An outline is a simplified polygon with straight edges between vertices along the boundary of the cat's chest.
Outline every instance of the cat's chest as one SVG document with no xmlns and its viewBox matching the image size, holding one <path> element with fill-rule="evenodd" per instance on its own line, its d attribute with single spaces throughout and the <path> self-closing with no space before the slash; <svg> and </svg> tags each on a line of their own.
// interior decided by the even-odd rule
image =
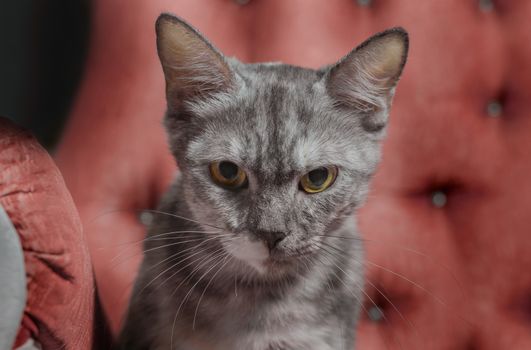
<svg viewBox="0 0 531 350">
<path fill-rule="evenodd" d="M 257 350 L 337 350 L 337 348 L 332 346 L 324 341 L 323 337 L 319 337 L 313 329 L 310 333 L 309 329 L 292 329 L 273 334 L 269 333 L 248 334 L 246 337 L 228 339 L 227 337 L 211 341 L 206 341 L 199 339 L 191 339 L 185 343 L 181 344 L 181 346 L 175 350 L 232 350 L 236 349 Z"/>
<path fill-rule="evenodd" d="M 300 322 L 287 325 L 284 319 L 272 317 L 263 327 L 243 327 L 235 329 L 236 324 L 230 320 L 223 320 L 224 326 L 216 330 L 212 329 L 210 335 L 193 335 L 180 345 L 183 347 L 175 350 L 232 350 L 236 349 L 257 350 L 335 350 L 338 348 L 330 345 L 330 334 L 334 332 L 334 328 L 329 327 L 324 319 L 322 325 L 317 325 L 312 322 Z M 278 319 L 278 325 L 273 325 L 273 319 Z M 340 334 L 336 334 L 336 339 L 340 340 Z M 231 328 L 231 333 L 227 333 L 227 328 Z"/>
<path fill-rule="evenodd" d="M 189 332 L 184 340 L 176 350 L 232 350 L 237 349 L 260 350 L 327 350 L 332 349 L 327 338 L 333 328 L 333 320 L 323 319 L 320 310 L 319 303 L 299 298 L 287 298 L 281 301 L 267 302 L 254 306 L 252 301 L 246 300 L 240 295 L 241 300 L 228 302 L 224 305 L 219 305 L 213 317 L 216 321 L 209 324 L 207 328 Z"/>
</svg>

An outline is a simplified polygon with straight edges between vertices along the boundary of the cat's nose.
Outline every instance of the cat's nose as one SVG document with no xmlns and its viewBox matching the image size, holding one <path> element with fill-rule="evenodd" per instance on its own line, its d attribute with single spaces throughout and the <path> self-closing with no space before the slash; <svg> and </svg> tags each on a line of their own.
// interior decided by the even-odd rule
<svg viewBox="0 0 531 350">
<path fill-rule="evenodd" d="M 269 231 L 261 230 L 256 232 L 256 233 L 261 240 L 263 240 L 269 249 L 271 251 L 276 248 L 281 241 L 287 236 L 287 233 L 282 231 Z"/>
</svg>

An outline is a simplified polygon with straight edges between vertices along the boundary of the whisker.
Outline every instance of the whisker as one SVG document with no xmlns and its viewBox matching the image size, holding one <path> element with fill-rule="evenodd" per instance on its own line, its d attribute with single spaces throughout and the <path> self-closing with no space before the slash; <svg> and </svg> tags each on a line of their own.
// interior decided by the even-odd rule
<svg viewBox="0 0 531 350">
<path fill-rule="evenodd" d="M 408 319 L 401 313 L 396 305 L 374 284 L 367 279 L 366 278 L 365 282 L 372 286 L 392 307 L 397 313 L 402 320 L 413 330 L 416 335 L 416 336 L 420 338 L 420 333 L 419 335 L 418 329 L 413 323 L 413 322 Z M 332 245 L 325 242 L 320 242 L 322 243 L 333 249 L 334 249 L 344 256 L 344 257 L 349 258 L 342 250 Z"/>
<path fill-rule="evenodd" d="M 203 240 L 202 236 L 201 238 L 190 239 L 184 241 L 166 244 L 141 251 L 140 253 L 145 255 L 145 254 L 150 252 L 153 251 L 165 248 L 170 246 L 174 246 L 188 243 L 195 242 Z M 127 251 L 127 250 L 117 255 L 116 257 L 112 258 L 110 262 L 113 263 L 119 258 L 123 256 Z M 135 256 L 139 254 L 137 253 L 136 253 L 132 255 L 127 257 L 127 258 L 120 262 L 118 264 L 122 263 Z"/>
<path fill-rule="evenodd" d="M 144 239 L 121 243 L 117 244 L 111 246 L 114 247 L 120 247 L 125 245 L 138 244 L 148 241 L 157 240 L 164 240 L 165 238 L 159 238 L 160 236 L 164 236 L 173 234 L 188 233 L 199 233 L 203 235 L 212 235 L 222 231 L 172 231 L 154 235 L 148 235 Z M 169 239 L 173 239 L 188 238 L 198 237 L 202 236 L 198 234 L 196 235 L 189 235 L 166 238 Z"/>
<path fill-rule="evenodd" d="M 234 278 L 234 284 L 235 290 L 234 288 L 235 294 L 236 299 L 238 297 L 237 286 L 237 277 L 235 273 Z"/>
<path fill-rule="evenodd" d="M 198 238 L 200 239 L 186 240 L 188 241 L 178 242 L 166 244 L 152 248 L 148 249 L 143 251 L 144 254 L 160 249 L 166 248 L 170 246 L 179 245 L 186 243 L 194 242 L 198 240 L 202 240 L 204 238 Z M 230 234 L 226 234 L 222 235 L 219 235 L 212 238 L 219 238 L 225 236 L 230 236 Z"/>
<path fill-rule="evenodd" d="M 171 295 L 171 296 L 175 295 L 175 294 L 180 287 L 182 285 L 193 277 L 203 266 L 207 264 L 213 260 L 222 256 L 226 253 L 223 248 L 220 248 L 215 251 L 203 259 L 201 261 L 192 271 L 186 278 L 182 280 L 180 284 L 175 288 Z"/>
<path fill-rule="evenodd" d="M 364 304 L 358 297 L 335 271 L 331 271 L 336 277 L 352 295 L 357 301 L 364 311 L 366 315 L 370 314 Z M 375 307 L 377 307 L 376 303 L 367 295 L 360 286 L 356 283 L 357 288 L 364 294 Z M 332 261 L 327 258 L 327 260 L 341 270 L 347 275 L 339 266 Z M 382 316 L 387 324 L 390 325 L 390 324 L 386 316 L 383 314 Z M 386 343 L 386 348 L 389 349 L 389 344 Z M 403 348 L 400 342 L 398 342 L 400 347 L 403 349 Z M 322 262 L 320 258 L 318 256 L 318 260 Z M 395 340 L 396 341 L 396 337 L 393 337 Z"/>
<path fill-rule="evenodd" d="M 348 240 L 352 240 L 366 242 L 367 240 L 363 238 L 359 237 L 351 236 L 353 237 L 346 236 L 328 235 L 324 235 L 316 234 L 315 236 L 319 237 L 332 238 L 336 238 Z"/>
<path fill-rule="evenodd" d="M 310 260 L 307 256 L 302 256 L 303 260 L 304 258 L 303 262 L 308 272 L 312 272 L 313 271 L 309 265 L 307 264 L 312 262 Z M 332 285 L 331 287 L 329 279 L 327 279 L 325 274 L 321 271 L 317 270 L 315 270 L 320 272 L 320 276 L 323 277 L 325 277 L 327 286 L 329 292 L 332 292 L 333 290 Z"/>
<path fill-rule="evenodd" d="M 403 275 L 385 267 L 375 263 L 367 259 L 365 259 L 365 263 L 373 266 L 379 268 L 396 276 L 404 280 L 428 294 L 432 298 L 441 305 L 448 309 L 451 309 L 447 303 L 439 297 L 420 284 L 415 282 Z M 396 306 L 392 303 L 390 301 L 374 284 L 367 280 L 366 282 L 368 283 L 379 292 L 390 305 L 397 311 L 401 318 L 404 318 L 401 313 L 397 310 Z M 334 249 L 340 253 L 344 254 L 344 252 L 339 248 L 325 242 L 320 242 Z M 460 315 L 455 313 L 456 316 L 470 326 L 472 326 L 472 323 Z M 418 334 L 418 330 L 415 330 L 417 334 Z M 406 322 L 411 323 L 410 320 Z M 360 261 L 358 262 L 364 263 L 364 262 Z M 356 260 L 355 258 L 352 259 Z"/>
<path fill-rule="evenodd" d="M 393 308 L 404 322 L 409 325 L 410 328 L 416 333 L 417 337 L 421 337 L 416 326 L 399 311 L 398 307 L 388 298 L 386 294 L 385 294 L 371 282 L 367 279 L 366 278 L 365 282 L 372 286 Z M 339 252 L 342 256 L 346 258 L 351 258 L 345 254 L 342 250 L 326 242 L 319 242 Z"/>
<path fill-rule="evenodd" d="M 185 253 L 191 250 L 194 250 L 207 243 L 218 238 L 216 235 L 215 237 L 211 237 L 206 239 L 202 242 L 197 245 L 177 252 L 164 259 L 153 265 L 148 269 L 148 271 L 153 269 L 154 268 L 167 261 L 171 261 L 176 259 L 178 258 Z"/>
<path fill-rule="evenodd" d="M 205 294 L 207 289 L 220 271 L 223 269 L 232 258 L 232 256 L 231 255 L 227 253 L 225 259 L 224 257 L 224 262 L 221 266 L 211 278 L 208 283 L 205 287 L 198 301 L 194 314 L 192 329 L 195 330 L 196 319 L 198 312 L 200 304 Z M 230 258 L 228 261 L 226 260 Z"/>
<path fill-rule="evenodd" d="M 411 253 L 415 254 L 424 258 L 442 268 L 449 273 L 459 289 L 463 298 L 467 299 L 462 284 L 459 280 L 456 275 L 449 266 L 433 259 L 434 258 L 427 254 L 403 245 L 393 243 L 385 242 L 381 242 L 373 240 L 366 239 L 358 237 L 353 237 L 330 235 L 315 235 L 321 237 L 329 237 L 341 239 L 350 240 L 360 241 L 364 243 L 368 243 L 380 245 L 388 246 L 402 250 Z"/>
<path fill-rule="evenodd" d="M 425 287 L 415 282 L 403 275 L 371 261 L 366 260 L 367 263 L 390 273 L 410 283 L 426 293 L 430 296 L 441 305 L 451 311 L 451 307 L 443 300 L 430 291 Z M 461 315 L 456 313 L 455 315 L 469 326 L 472 327 L 474 326 L 472 322 L 468 320 Z"/>
<path fill-rule="evenodd" d="M 173 217 L 191 222 L 198 223 L 196 224 L 208 226 L 214 228 L 221 230 L 225 230 L 224 228 L 218 227 L 214 225 L 200 222 L 180 215 L 164 212 L 159 210 L 147 209 L 143 211 L 159 214 L 166 215 Z"/>
<path fill-rule="evenodd" d="M 97 215 L 86 223 L 90 225 L 97 220 L 104 216 L 116 213 L 125 212 L 132 212 L 139 213 L 146 212 L 170 216 L 198 224 L 212 227 L 220 230 L 224 230 L 224 229 L 211 224 L 205 223 L 189 218 L 179 215 L 165 212 L 160 210 L 154 209 L 116 209 L 112 210 L 108 210 Z"/>
<path fill-rule="evenodd" d="M 160 277 L 167 272 L 175 268 L 186 261 L 195 256 L 204 252 L 208 248 L 205 248 L 179 261 L 178 259 L 187 252 L 180 252 L 177 254 L 175 254 L 179 256 L 172 255 L 173 257 L 170 261 L 176 260 L 178 261 L 162 271 L 149 282 L 145 285 L 139 293 L 140 294 Z M 160 287 L 170 279 L 177 273 L 181 271 L 181 270 L 198 261 L 202 259 L 200 258 L 181 268 L 174 274 L 160 283 L 159 286 Z M 193 247 L 186 249 L 188 250 L 193 250 L 197 249 L 197 245 Z M 149 268 L 153 270 L 153 266 Z M 158 264 L 160 265 L 160 261 Z"/>
<path fill-rule="evenodd" d="M 158 278 L 164 274 L 168 271 L 173 269 L 179 265 L 192 258 L 206 251 L 207 248 L 206 248 L 192 254 L 172 265 L 160 273 L 145 286 L 143 288 L 139 294 L 141 293 Z M 201 257 L 200 259 L 197 259 L 182 267 L 167 278 L 158 286 L 160 287 L 165 283 L 172 278 L 181 271 L 187 267 L 196 263 L 199 261 L 202 261 Z M 197 246 L 189 248 L 190 250 L 197 249 L 200 245 Z M 218 252 L 224 248 L 219 248 L 219 249 L 214 252 Z M 178 260 L 178 257 L 174 257 L 177 258 Z"/>
<path fill-rule="evenodd" d="M 195 231 L 192 230 L 188 231 L 173 231 L 161 233 L 147 235 L 149 236 L 146 238 L 151 238 L 165 236 L 174 234 L 189 233 L 195 233 L 203 235 L 210 235 L 219 233 L 224 231 Z"/>
<path fill-rule="evenodd" d="M 220 260 L 207 270 L 196 282 L 191 288 L 189 292 L 186 294 L 178 308 L 175 314 L 174 320 L 172 326 L 172 331 L 170 341 L 171 348 L 173 349 L 173 343 L 174 331 L 177 318 L 178 315 L 182 307 L 186 301 L 190 294 L 198 283 L 202 280 L 202 278 L 216 266 L 223 261 L 221 258 Z M 182 281 L 180 285 L 176 288 L 172 294 L 173 295 L 177 290 L 183 282 L 192 277 L 198 272 L 200 267 L 198 266 L 186 279 Z M 211 258 L 207 263 L 215 259 L 219 258 L 225 254 L 229 254 L 225 252 L 221 252 L 223 253 L 218 254 L 214 257 Z"/>
</svg>

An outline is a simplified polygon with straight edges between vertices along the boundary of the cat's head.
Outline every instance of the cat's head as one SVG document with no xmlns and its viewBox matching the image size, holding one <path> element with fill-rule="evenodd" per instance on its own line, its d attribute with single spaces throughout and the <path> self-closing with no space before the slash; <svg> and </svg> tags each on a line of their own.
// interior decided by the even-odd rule
<svg viewBox="0 0 531 350">
<path fill-rule="evenodd" d="M 169 15 L 162 15 L 157 22 L 158 51 L 165 75 L 168 106 L 166 121 L 171 148 L 181 170 L 185 197 L 195 220 L 205 223 L 204 230 L 212 230 L 210 225 L 223 228 L 225 247 L 230 254 L 261 271 L 267 270 L 267 265 L 295 259 L 300 256 L 312 254 L 319 250 L 319 244 L 341 224 L 345 217 L 364 201 L 370 179 L 378 164 L 380 143 L 386 128 L 392 97 L 406 60 L 408 45 L 408 34 L 402 29 L 391 29 L 372 37 L 334 64 L 318 70 L 307 69 L 281 64 L 244 64 L 232 58 L 225 57 L 194 29 L 181 20 Z"/>
</svg>

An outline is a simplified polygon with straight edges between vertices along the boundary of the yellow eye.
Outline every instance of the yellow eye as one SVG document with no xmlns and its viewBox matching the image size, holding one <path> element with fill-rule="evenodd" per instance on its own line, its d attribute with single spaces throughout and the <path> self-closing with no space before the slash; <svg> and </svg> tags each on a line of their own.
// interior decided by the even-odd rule
<svg viewBox="0 0 531 350">
<path fill-rule="evenodd" d="M 329 166 L 327 167 L 320 167 L 312 170 L 303 176 L 300 180 L 300 188 L 307 193 L 312 194 L 321 192 L 325 190 L 331 186 L 334 182 L 337 176 L 337 168 L 333 166 Z"/>
<path fill-rule="evenodd" d="M 222 161 L 220 162 L 214 162 L 210 164 L 209 168 L 211 176 L 214 182 L 220 186 L 224 187 L 228 189 L 237 189 L 242 187 L 247 184 L 247 177 L 245 172 L 236 164 L 232 162 L 228 161 Z"/>
</svg>

